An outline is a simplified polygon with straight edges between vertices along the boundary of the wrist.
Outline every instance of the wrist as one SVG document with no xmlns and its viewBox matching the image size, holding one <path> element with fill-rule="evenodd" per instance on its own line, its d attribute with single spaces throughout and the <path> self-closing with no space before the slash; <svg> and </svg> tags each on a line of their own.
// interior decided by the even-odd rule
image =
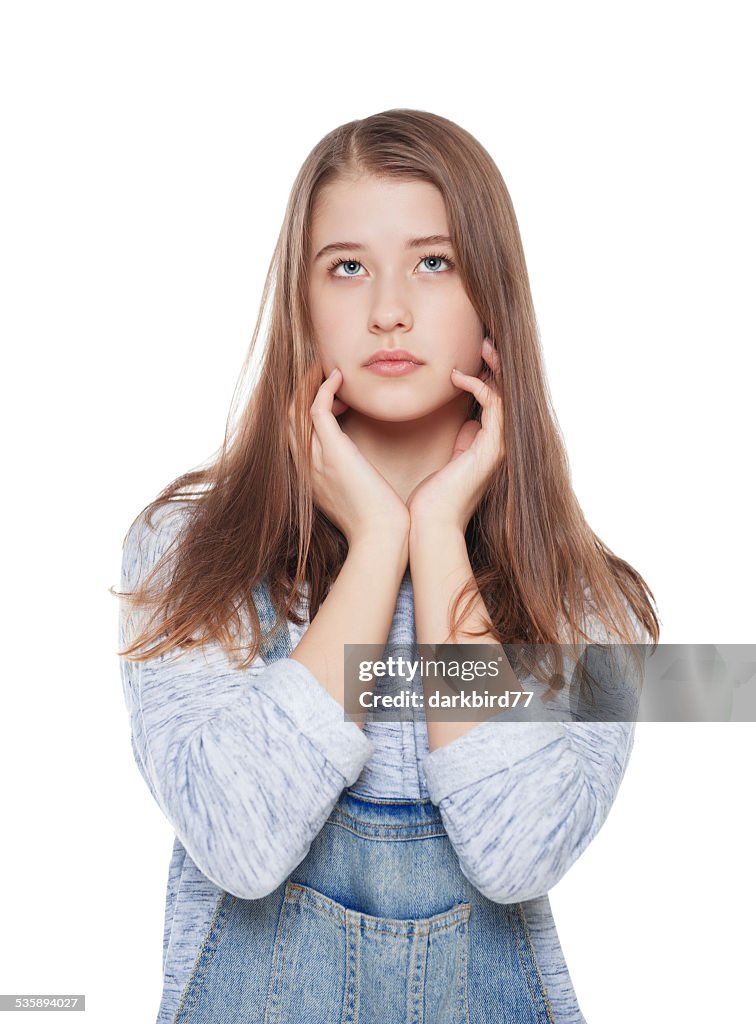
<svg viewBox="0 0 756 1024">
<path fill-rule="evenodd" d="M 436 544 L 442 541 L 454 540 L 460 538 L 465 539 L 465 529 L 460 522 L 452 518 L 445 518 L 436 514 L 412 513 L 408 537 L 410 545 L 422 543 L 431 543 Z"/>
<path fill-rule="evenodd" d="M 409 525 L 406 530 L 395 530 L 368 531 L 354 535 L 348 542 L 348 555 L 355 555 L 370 560 L 374 560 L 380 564 L 393 562 L 400 563 L 404 560 L 405 567 L 407 562 L 409 543 Z"/>
</svg>

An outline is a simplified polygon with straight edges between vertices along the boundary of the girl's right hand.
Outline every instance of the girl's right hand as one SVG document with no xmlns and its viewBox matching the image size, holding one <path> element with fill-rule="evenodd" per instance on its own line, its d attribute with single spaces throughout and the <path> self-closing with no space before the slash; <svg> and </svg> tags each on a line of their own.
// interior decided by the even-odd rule
<svg viewBox="0 0 756 1024">
<path fill-rule="evenodd" d="M 333 411 L 335 403 L 340 412 L 346 408 L 335 395 L 342 382 L 342 373 L 338 369 L 321 383 L 310 408 L 312 423 L 312 483 L 314 504 L 342 531 L 350 546 L 366 537 L 373 541 L 404 540 L 409 535 L 410 513 L 405 503 L 379 471 L 365 458 L 351 439 L 342 431 Z M 289 445 L 295 464 L 299 465 L 299 454 L 294 424 L 294 402 L 289 406 Z"/>
</svg>

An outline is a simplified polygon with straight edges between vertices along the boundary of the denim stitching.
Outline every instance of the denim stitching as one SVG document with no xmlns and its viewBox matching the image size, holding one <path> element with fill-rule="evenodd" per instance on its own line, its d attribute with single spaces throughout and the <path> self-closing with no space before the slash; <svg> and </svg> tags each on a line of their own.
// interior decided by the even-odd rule
<svg viewBox="0 0 756 1024">
<path fill-rule="evenodd" d="M 530 940 L 526 923 L 521 905 L 517 903 L 514 908 L 519 917 L 522 927 L 522 932 L 514 928 L 517 951 L 527 981 L 533 1005 L 540 1019 L 543 1011 L 545 1011 L 549 1024 L 554 1024 L 549 1001 L 545 992 L 541 975 Z M 533 966 L 539 985 L 539 989 L 543 1005 L 538 1004 L 528 968 L 529 964 Z M 521 947 L 521 936 L 525 940 L 527 959 L 523 954 Z"/>
<path fill-rule="evenodd" d="M 280 1011 L 283 971 L 286 963 L 286 954 L 291 933 L 291 919 L 295 912 L 299 897 L 298 893 L 292 900 L 293 885 L 287 882 L 274 944 L 273 966 L 265 1010 L 264 1024 L 274 1024 Z M 285 938 L 282 951 L 280 945 L 285 931 Z"/>
<path fill-rule="evenodd" d="M 202 989 L 200 982 L 200 976 L 204 980 L 230 916 L 230 912 L 236 901 L 236 897 L 226 892 L 222 892 L 218 900 L 210 925 L 202 942 L 193 968 L 174 1016 L 174 1024 L 188 1024 Z M 222 922 L 220 929 L 216 934 L 215 930 L 219 922 Z M 182 1016 L 185 1008 L 188 1008 L 186 1016 Z M 228 900 L 228 909 L 224 906 Z"/>
</svg>

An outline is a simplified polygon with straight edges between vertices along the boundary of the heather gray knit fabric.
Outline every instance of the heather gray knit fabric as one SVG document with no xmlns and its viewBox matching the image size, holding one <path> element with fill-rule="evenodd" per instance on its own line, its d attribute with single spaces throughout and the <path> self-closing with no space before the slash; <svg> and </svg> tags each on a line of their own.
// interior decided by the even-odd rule
<svg viewBox="0 0 756 1024">
<path fill-rule="evenodd" d="M 537 722 L 479 724 L 459 738 L 429 753 L 423 714 L 407 721 L 370 720 L 361 731 L 304 665 L 288 657 L 266 664 L 261 657 L 245 672 L 234 669 L 216 645 L 177 656 L 173 653 L 139 664 L 120 659 L 124 694 L 130 717 L 132 750 L 141 774 L 176 834 L 168 876 L 163 954 L 164 990 L 157 1022 L 171 1021 L 222 889 L 244 899 L 257 899 L 275 890 L 301 862 L 346 785 L 366 795 L 430 799 L 438 806 L 464 875 L 486 898 L 503 903 L 521 903 L 557 1024 L 583 1022 L 558 939 L 547 894 L 581 854 L 604 823 L 622 779 L 633 743 L 633 723 Z M 121 586 L 131 590 L 166 549 L 183 523 L 183 504 L 157 512 L 152 530 L 140 516 L 130 528 L 124 547 Z M 407 570 L 399 591 L 388 642 L 410 647 L 416 642 L 411 579 Z M 308 627 L 288 624 L 293 648 Z M 119 632 L 121 645 L 128 639 L 122 609 Z"/>
</svg>

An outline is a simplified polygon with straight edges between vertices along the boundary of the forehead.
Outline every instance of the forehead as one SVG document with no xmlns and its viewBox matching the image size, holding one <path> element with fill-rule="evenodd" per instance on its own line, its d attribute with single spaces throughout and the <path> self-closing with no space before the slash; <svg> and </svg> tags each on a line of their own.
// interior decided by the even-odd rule
<svg viewBox="0 0 756 1024">
<path fill-rule="evenodd" d="M 439 190 L 432 183 L 425 181 L 382 178 L 366 175 L 357 177 L 339 178 L 320 189 L 314 205 L 311 226 L 312 248 L 344 239 L 358 239 L 366 244 L 395 240 L 403 244 L 406 237 L 448 233 L 448 223 L 444 200 Z"/>
</svg>

